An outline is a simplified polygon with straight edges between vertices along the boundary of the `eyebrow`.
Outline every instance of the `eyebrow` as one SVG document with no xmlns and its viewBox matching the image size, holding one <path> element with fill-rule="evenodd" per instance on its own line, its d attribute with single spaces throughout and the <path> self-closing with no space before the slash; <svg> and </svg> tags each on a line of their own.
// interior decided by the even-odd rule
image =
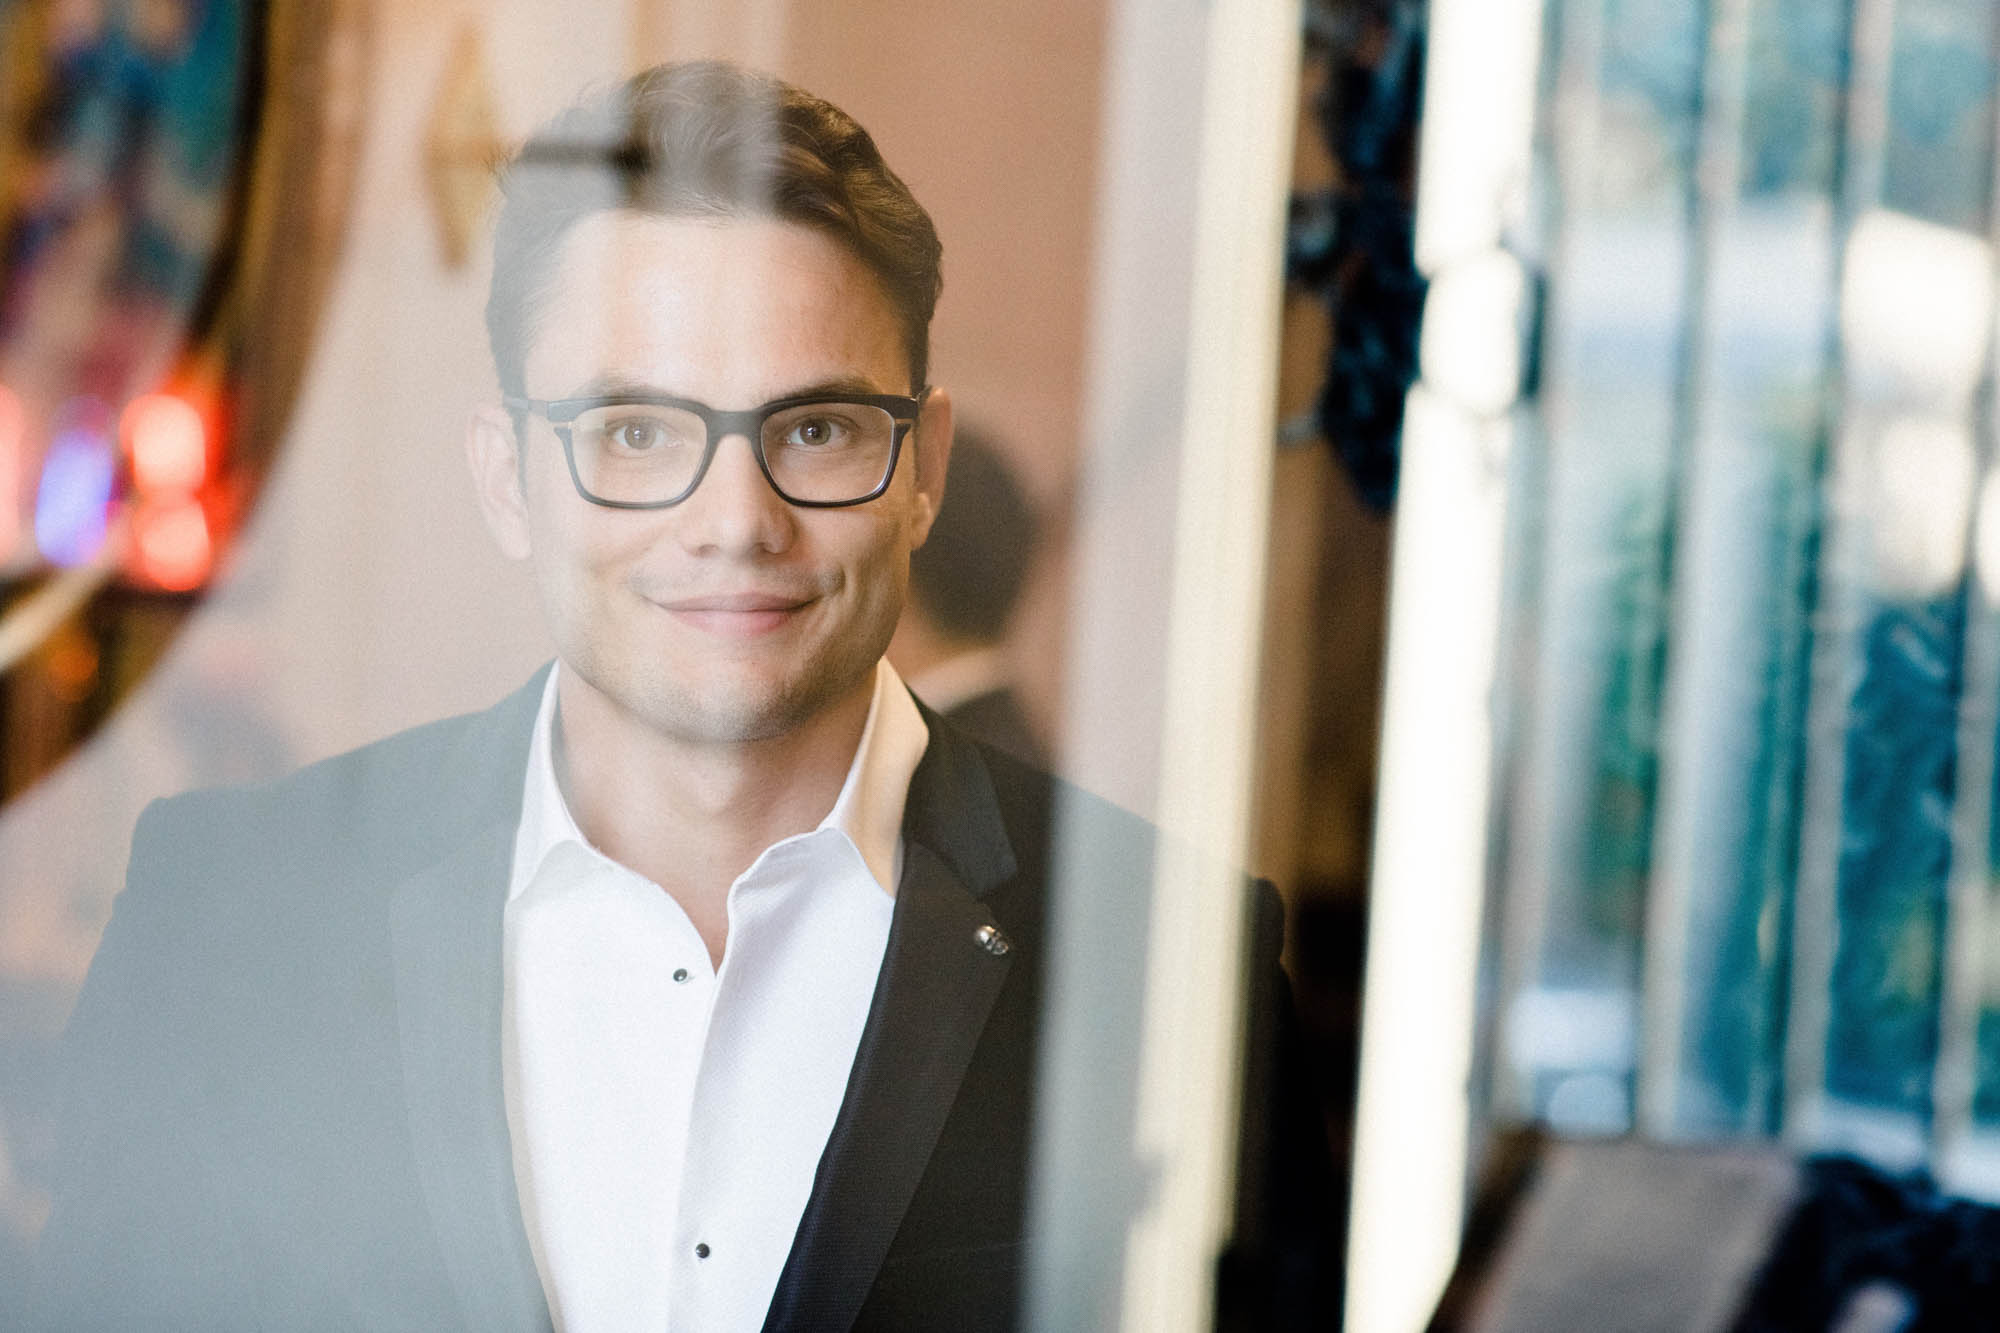
<svg viewBox="0 0 2000 1333">
<path fill-rule="evenodd" d="M 655 384 L 617 374 L 602 374 L 592 378 L 564 397 L 572 399 L 585 398 L 640 398 L 663 397 L 698 401 Z M 805 397 L 855 395 L 881 395 L 885 391 L 863 376 L 836 376 L 790 389 L 765 402 Z"/>
</svg>

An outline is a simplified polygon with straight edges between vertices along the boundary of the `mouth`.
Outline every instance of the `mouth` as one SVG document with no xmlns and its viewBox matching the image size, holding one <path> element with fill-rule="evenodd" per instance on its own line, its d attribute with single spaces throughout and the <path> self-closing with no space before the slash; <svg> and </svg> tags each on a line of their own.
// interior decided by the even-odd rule
<svg viewBox="0 0 2000 1333">
<path fill-rule="evenodd" d="M 775 631 L 789 624 L 816 599 L 795 594 L 749 591 L 678 598 L 654 603 L 689 627 L 725 637 L 753 637 Z"/>
</svg>

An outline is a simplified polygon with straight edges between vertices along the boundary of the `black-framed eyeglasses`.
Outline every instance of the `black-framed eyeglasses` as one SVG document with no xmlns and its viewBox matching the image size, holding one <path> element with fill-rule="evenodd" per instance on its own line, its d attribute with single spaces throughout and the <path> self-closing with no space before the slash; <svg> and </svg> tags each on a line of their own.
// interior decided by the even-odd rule
<svg viewBox="0 0 2000 1333">
<path fill-rule="evenodd" d="M 778 399 L 747 410 L 723 411 L 695 401 L 660 395 L 630 395 L 544 400 L 507 396 L 503 402 L 514 411 L 542 415 L 562 442 L 574 486 L 585 500 L 612 508 L 651 509 L 670 507 L 687 499 L 698 488 L 724 437 L 745 435 L 768 483 L 783 500 L 801 507 L 842 507 L 863 504 L 884 494 L 894 473 L 904 438 L 916 423 L 928 387 L 916 395 L 818 394 Z"/>
</svg>

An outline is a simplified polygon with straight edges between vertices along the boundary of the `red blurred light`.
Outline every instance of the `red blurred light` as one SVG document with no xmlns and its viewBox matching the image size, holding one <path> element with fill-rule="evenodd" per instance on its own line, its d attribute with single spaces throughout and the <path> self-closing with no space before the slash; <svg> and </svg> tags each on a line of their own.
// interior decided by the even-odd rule
<svg viewBox="0 0 2000 1333">
<path fill-rule="evenodd" d="M 121 433 L 130 454 L 135 482 L 142 494 L 191 493 L 205 482 L 208 468 L 206 433 L 200 414 L 188 402 L 169 394 L 157 393 L 134 398 L 124 410 Z"/>
<path fill-rule="evenodd" d="M 200 504 L 192 499 L 143 506 L 134 517 L 135 563 L 141 576 L 165 590 L 186 591 L 202 585 L 211 571 L 214 553 L 207 518 Z"/>
</svg>

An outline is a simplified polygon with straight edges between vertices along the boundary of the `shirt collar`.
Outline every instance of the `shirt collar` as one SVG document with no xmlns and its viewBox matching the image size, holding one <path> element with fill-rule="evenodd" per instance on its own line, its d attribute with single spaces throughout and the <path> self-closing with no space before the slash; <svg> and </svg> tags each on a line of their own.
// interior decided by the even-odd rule
<svg viewBox="0 0 2000 1333">
<path fill-rule="evenodd" d="M 857 749 L 834 805 L 814 831 L 833 830 L 845 835 L 883 891 L 893 898 L 902 862 L 901 824 L 910 780 L 928 745 L 929 729 L 899 676 L 885 658 L 878 662 L 869 711 Z M 525 891 L 549 853 L 568 842 L 596 853 L 575 822 L 556 779 L 553 761 L 553 732 L 560 666 L 558 662 L 548 675 L 531 736 L 509 891 L 509 901 Z"/>
</svg>

